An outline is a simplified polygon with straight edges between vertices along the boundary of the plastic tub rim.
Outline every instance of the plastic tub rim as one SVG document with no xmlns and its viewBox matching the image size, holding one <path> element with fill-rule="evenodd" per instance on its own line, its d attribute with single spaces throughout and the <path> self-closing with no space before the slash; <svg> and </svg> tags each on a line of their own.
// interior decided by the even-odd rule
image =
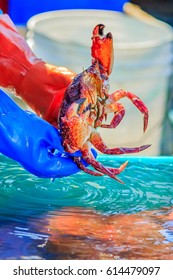
<svg viewBox="0 0 173 280">
<path fill-rule="evenodd" d="M 71 10 L 60 10 L 41 13 L 38 14 L 33 16 L 28 20 L 27 25 L 27 29 L 29 33 L 33 33 L 53 41 L 55 42 L 59 42 L 50 37 L 48 34 L 45 34 L 37 30 L 36 27 L 37 23 L 46 19 L 50 19 L 50 14 L 52 18 L 58 15 L 58 17 L 62 17 L 67 16 L 68 13 L 75 17 L 75 13 L 81 14 L 82 13 L 86 13 L 86 17 L 90 15 L 92 12 L 92 16 L 96 13 L 101 13 L 102 17 L 103 16 L 103 12 L 105 16 L 109 14 L 113 15 L 118 14 L 122 14 L 121 12 L 115 11 L 101 10 L 85 9 L 87 10 L 79 9 L 73 9 Z M 135 49 L 143 49 L 159 47 L 164 44 L 169 43 L 173 40 L 173 29 L 167 24 L 158 20 L 154 20 L 156 21 L 152 23 L 151 22 L 149 23 L 143 22 L 143 24 L 151 26 L 166 28 L 167 28 L 167 35 L 164 39 L 160 37 L 160 40 L 156 39 L 151 41 L 151 40 L 147 42 L 131 43 L 116 42 L 116 49 L 122 49 L 126 50 L 126 49 L 130 50 Z M 70 41 L 67 43 L 75 43 Z M 83 45 L 87 47 L 89 46 Z"/>
</svg>

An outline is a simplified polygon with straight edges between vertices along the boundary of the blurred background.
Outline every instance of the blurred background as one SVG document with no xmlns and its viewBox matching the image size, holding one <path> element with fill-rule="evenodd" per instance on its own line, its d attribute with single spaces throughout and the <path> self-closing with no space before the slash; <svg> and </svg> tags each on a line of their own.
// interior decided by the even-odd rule
<svg viewBox="0 0 173 280">
<path fill-rule="evenodd" d="M 111 31 L 114 38 L 115 60 L 114 68 L 110 78 L 110 93 L 118 89 L 122 88 L 133 92 L 143 100 L 149 109 L 150 117 L 148 130 L 143 136 L 142 129 L 142 117 L 129 100 L 121 100 L 125 105 L 126 111 L 126 115 L 119 126 L 114 131 L 106 129 L 99 129 L 108 146 L 133 146 L 147 144 L 152 144 L 151 148 L 143 152 L 144 155 L 173 155 L 173 69 L 172 65 L 173 57 L 173 0 L 161 0 L 143 1 L 139 0 L 125 1 L 121 0 L 93 1 L 66 1 L 46 0 L 38 1 L 32 0 L 28 1 L 18 0 L 0 0 L 0 6 L 4 12 L 8 13 L 20 31 L 26 38 L 36 55 L 47 62 L 58 65 L 67 66 L 78 73 L 89 66 L 91 62 L 90 50 L 92 30 L 95 24 L 102 23 L 106 24 L 106 32 Z M 109 122 L 113 116 L 109 116 Z"/>
</svg>

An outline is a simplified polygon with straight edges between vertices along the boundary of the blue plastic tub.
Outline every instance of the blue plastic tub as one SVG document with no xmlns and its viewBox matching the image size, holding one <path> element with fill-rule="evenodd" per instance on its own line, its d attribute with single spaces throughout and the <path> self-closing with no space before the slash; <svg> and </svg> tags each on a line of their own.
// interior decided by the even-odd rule
<svg viewBox="0 0 173 280">
<path fill-rule="evenodd" d="M 129 1 L 121 0 L 110 0 L 104 1 L 106 0 L 94 1 L 90 0 L 74 1 L 60 0 L 62 1 L 48 0 L 50 1 L 45 0 L 39 1 L 31 0 L 27 1 L 19 0 L 11 0 L 9 4 L 9 13 L 14 22 L 19 25 L 23 25 L 27 22 L 30 17 L 36 14 L 44 12 L 49 11 L 64 9 L 98 9 L 107 10 L 122 11 L 123 9 L 123 4 Z"/>
</svg>

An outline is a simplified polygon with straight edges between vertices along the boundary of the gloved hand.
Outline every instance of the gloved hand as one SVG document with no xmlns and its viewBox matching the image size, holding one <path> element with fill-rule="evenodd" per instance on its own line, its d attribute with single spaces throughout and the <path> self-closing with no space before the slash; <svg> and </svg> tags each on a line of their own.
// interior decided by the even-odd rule
<svg viewBox="0 0 173 280">
<path fill-rule="evenodd" d="M 65 90 L 76 74 L 72 71 L 65 67 L 51 65 L 36 57 L 23 37 L 19 33 L 15 26 L 7 14 L 0 14 L 0 86 L 9 90 L 19 96 L 40 116 L 55 126 L 57 126 L 57 119 L 60 105 L 61 105 Z"/>
<path fill-rule="evenodd" d="M 0 91 L 0 152 L 10 158 L 11 158 L 21 164 L 24 168 L 38 177 L 51 178 L 64 177 L 80 171 L 77 166 L 73 161 L 73 156 L 64 152 L 58 130 L 47 122 L 42 119 L 31 112 L 27 112 L 22 109 L 8 96 L 4 92 Z M 80 151 L 74 154 L 80 157 Z M 93 156 L 96 156 L 95 151 Z"/>
</svg>

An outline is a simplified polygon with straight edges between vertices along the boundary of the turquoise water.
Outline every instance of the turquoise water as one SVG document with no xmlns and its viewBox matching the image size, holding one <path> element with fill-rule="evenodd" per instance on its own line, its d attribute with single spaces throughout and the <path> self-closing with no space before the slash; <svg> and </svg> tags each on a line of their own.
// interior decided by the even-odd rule
<svg viewBox="0 0 173 280">
<path fill-rule="evenodd" d="M 72 176 L 52 181 L 48 179 L 40 179 L 30 174 L 12 160 L 0 155 L 0 186 L 1 190 L 0 203 L 0 259 L 110 259 L 157 258 L 173 259 L 173 222 L 172 218 L 173 192 L 173 159 L 169 157 L 147 158 L 129 157 L 129 164 L 123 173 L 118 176 L 125 184 L 123 185 L 106 176 L 100 177 L 90 176 L 82 172 Z M 105 165 L 118 166 L 128 158 L 110 156 L 104 157 L 97 158 Z M 127 243 L 127 234 L 129 239 Z"/>
</svg>

